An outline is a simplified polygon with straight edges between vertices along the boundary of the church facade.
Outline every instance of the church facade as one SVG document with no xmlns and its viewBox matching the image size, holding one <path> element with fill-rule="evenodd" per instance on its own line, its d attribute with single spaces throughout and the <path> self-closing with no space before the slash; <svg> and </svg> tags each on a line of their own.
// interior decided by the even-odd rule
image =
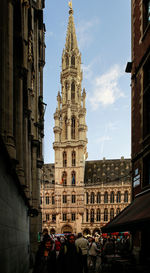
<svg viewBox="0 0 150 273">
<path fill-rule="evenodd" d="M 71 232 L 75 233 L 82 232 L 87 234 L 90 233 L 100 232 L 100 228 L 126 206 L 130 201 L 131 190 L 130 169 L 130 159 L 109 160 L 87 161 L 87 140 L 86 109 L 85 105 L 86 93 L 85 89 L 82 90 L 81 52 L 79 52 L 74 22 L 72 5 L 70 5 L 69 18 L 65 47 L 62 56 L 61 89 L 57 96 L 57 107 L 54 116 L 55 123 L 54 130 L 55 139 L 53 145 L 55 156 L 55 164 L 45 164 L 43 168 L 43 179 L 41 185 L 41 201 L 43 228 L 47 227 L 50 233 L 63 233 Z"/>
</svg>

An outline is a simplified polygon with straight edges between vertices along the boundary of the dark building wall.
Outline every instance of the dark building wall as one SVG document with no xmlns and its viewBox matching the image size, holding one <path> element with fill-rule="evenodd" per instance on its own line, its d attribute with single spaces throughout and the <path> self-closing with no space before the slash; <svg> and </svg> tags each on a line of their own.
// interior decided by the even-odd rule
<svg viewBox="0 0 150 273">
<path fill-rule="evenodd" d="M 1 144 L 11 163 L 10 166 L 4 158 L 4 153 L 0 152 L 1 159 L 0 172 L 1 181 L 0 182 L 0 200 L 1 208 L 0 221 L 1 225 L 0 244 L 0 250 L 2 254 L 3 263 L 0 261 L 0 268 L 3 264 L 4 269 L 0 272 L 7 273 L 20 273 L 28 272 L 29 262 L 29 252 L 33 259 L 38 247 L 37 235 L 41 228 L 40 191 L 41 168 L 43 164 L 42 145 L 44 134 L 44 112 L 43 91 L 43 69 L 45 62 L 45 26 L 43 23 L 43 14 L 44 0 L 1 0 L 0 3 L 0 138 L 3 144 Z M 34 209 L 35 215 L 29 220 L 27 213 L 28 209 Z M 6 240 L 10 240 L 9 244 Z"/>
<path fill-rule="evenodd" d="M 139 181 L 139 185 L 135 185 L 133 180 L 133 196 L 135 196 L 145 188 L 147 188 L 149 183 L 147 179 L 149 179 L 147 173 L 144 161 L 146 162 L 145 157 L 149 156 L 150 144 L 149 130 L 150 124 L 150 117 L 148 104 L 149 104 L 149 96 L 150 91 L 148 85 L 149 87 L 149 74 L 148 70 L 150 69 L 150 23 L 148 15 L 148 1 L 132 0 L 132 69 L 131 73 L 132 81 L 132 137 L 132 159 L 133 179 L 137 179 L 136 178 L 138 174 L 140 178 Z"/>
<path fill-rule="evenodd" d="M 20 273 L 25 273 L 29 271 L 30 252 L 29 235 L 29 224 L 28 207 L 25 201 L 21 187 L 19 185 L 18 180 L 8 155 L 4 148 L 1 148 L 0 151 L 0 272 L 7 273 L 13 273 L 11 272 Z"/>
</svg>

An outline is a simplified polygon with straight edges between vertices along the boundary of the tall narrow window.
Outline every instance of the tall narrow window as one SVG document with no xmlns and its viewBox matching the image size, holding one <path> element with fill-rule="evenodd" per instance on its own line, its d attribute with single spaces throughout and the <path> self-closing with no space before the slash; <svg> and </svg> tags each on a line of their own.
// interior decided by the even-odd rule
<svg viewBox="0 0 150 273">
<path fill-rule="evenodd" d="M 124 202 L 128 202 L 128 191 L 125 191 L 124 196 Z"/>
<path fill-rule="evenodd" d="M 71 220 L 74 221 L 76 220 L 75 213 L 72 213 L 71 216 Z"/>
<path fill-rule="evenodd" d="M 88 222 L 89 218 L 88 208 L 87 210 L 86 208 L 86 222 Z"/>
<path fill-rule="evenodd" d="M 111 221 L 114 217 L 114 210 L 115 209 L 111 208 L 110 213 L 110 219 Z"/>
<path fill-rule="evenodd" d="M 86 204 L 88 204 L 89 200 L 89 195 L 87 191 L 86 193 Z"/>
<path fill-rule="evenodd" d="M 101 216 L 100 209 L 97 209 L 96 219 L 98 223 L 101 219 Z"/>
<path fill-rule="evenodd" d="M 49 196 L 46 196 L 46 203 L 48 206 L 49 202 Z"/>
<path fill-rule="evenodd" d="M 67 220 L 67 214 L 65 213 L 63 213 L 63 218 L 62 216 L 64 222 L 65 221 Z"/>
<path fill-rule="evenodd" d="M 117 216 L 120 212 L 120 208 L 117 208 L 116 213 Z"/>
<path fill-rule="evenodd" d="M 90 214 L 91 218 L 90 216 L 90 222 L 93 223 L 94 223 L 94 209 L 91 209 L 91 216 Z"/>
<path fill-rule="evenodd" d="M 106 191 L 104 194 L 104 203 L 108 203 L 108 193 Z"/>
<path fill-rule="evenodd" d="M 119 203 L 121 202 L 121 192 L 119 191 L 118 190 L 116 198 L 116 202 Z"/>
<path fill-rule="evenodd" d="M 95 195 L 93 191 L 91 194 L 90 203 L 93 203 L 94 205 L 95 199 Z"/>
<path fill-rule="evenodd" d="M 65 59 L 66 63 L 66 67 L 70 66 L 69 65 L 69 58 L 67 54 Z"/>
<path fill-rule="evenodd" d="M 67 174 L 68 173 L 64 172 L 63 171 L 61 184 L 63 184 L 65 187 L 67 184 Z"/>
<path fill-rule="evenodd" d="M 71 65 L 74 66 L 75 66 L 75 58 L 74 54 L 71 58 Z"/>
<path fill-rule="evenodd" d="M 75 100 L 75 84 L 76 83 L 72 82 L 71 87 L 71 101 L 74 102 Z"/>
<path fill-rule="evenodd" d="M 65 92 L 66 102 L 67 104 L 68 96 L 68 82 L 65 82 Z"/>
<path fill-rule="evenodd" d="M 110 203 L 114 203 L 114 192 L 112 191 L 110 195 Z"/>
<path fill-rule="evenodd" d="M 63 196 L 63 201 L 62 199 L 63 203 L 67 203 L 67 195 L 65 193 Z"/>
<path fill-rule="evenodd" d="M 76 152 L 74 150 L 72 153 L 72 166 L 76 166 Z"/>
<path fill-rule="evenodd" d="M 74 194 L 72 194 L 72 203 L 76 203 L 76 195 Z"/>
<path fill-rule="evenodd" d="M 97 203 L 101 203 L 101 195 L 99 191 L 97 194 Z"/>
<path fill-rule="evenodd" d="M 71 120 L 71 138 L 74 139 L 75 139 L 75 117 L 73 116 Z"/>
<path fill-rule="evenodd" d="M 67 124 L 67 116 L 65 119 L 65 139 L 69 138 L 68 137 Z"/>
<path fill-rule="evenodd" d="M 108 209 L 106 207 L 104 210 L 104 221 L 108 221 Z"/>
<path fill-rule="evenodd" d="M 63 152 L 63 167 L 67 167 L 67 153 L 65 152 Z"/>
<path fill-rule="evenodd" d="M 53 193 L 52 198 L 52 204 L 55 204 L 55 197 Z"/>
<path fill-rule="evenodd" d="M 49 217 L 50 218 L 48 213 L 47 215 L 46 213 L 46 221 L 49 221 Z"/>
<path fill-rule="evenodd" d="M 74 170 L 72 173 L 72 185 L 75 185 L 76 183 L 76 174 Z"/>
</svg>

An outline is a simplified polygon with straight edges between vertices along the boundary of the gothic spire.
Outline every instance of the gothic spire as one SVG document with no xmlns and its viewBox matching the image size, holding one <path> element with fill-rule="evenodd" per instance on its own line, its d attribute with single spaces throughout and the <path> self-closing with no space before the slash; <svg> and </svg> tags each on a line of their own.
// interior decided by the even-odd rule
<svg viewBox="0 0 150 273">
<path fill-rule="evenodd" d="M 75 51 L 73 50 L 78 49 L 76 34 L 75 29 L 74 21 L 73 12 L 72 6 L 72 2 L 73 1 L 69 2 L 69 19 L 67 31 L 66 42 L 65 46 L 65 50 L 69 52 L 70 51 Z"/>
</svg>

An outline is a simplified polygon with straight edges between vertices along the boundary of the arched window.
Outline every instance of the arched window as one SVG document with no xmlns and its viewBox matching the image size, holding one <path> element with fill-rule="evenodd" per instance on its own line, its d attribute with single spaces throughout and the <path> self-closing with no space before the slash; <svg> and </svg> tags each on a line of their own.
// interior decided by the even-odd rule
<svg viewBox="0 0 150 273">
<path fill-rule="evenodd" d="M 52 196 L 52 204 L 55 204 L 55 197 L 53 193 Z"/>
<path fill-rule="evenodd" d="M 76 152 L 74 151 L 72 151 L 72 166 L 76 166 Z"/>
<path fill-rule="evenodd" d="M 91 210 L 90 221 L 92 223 L 94 223 L 94 209 Z"/>
<path fill-rule="evenodd" d="M 67 126 L 67 116 L 65 119 L 65 139 L 69 138 L 68 137 Z"/>
<path fill-rule="evenodd" d="M 71 65 L 74 66 L 75 66 L 75 57 L 76 56 L 72 55 L 71 60 Z"/>
<path fill-rule="evenodd" d="M 108 221 L 108 209 L 106 207 L 104 210 L 104 221 Z"/>
<path fill-rule="evenodd" d="M 67 197 L 66 193 L 63 193 L 62 200 L 63 203 L 67 203 Z"/>
<path fill-rule="evenodd" d="M 71 101 L 73 101 L 74 103 L 75 97 L 75 84 L 76 83 L 72 82 L 71 87 Z"/>
<path fill-rule="evenodd" d="M 72 185 L 75 185 L 76 183 L 76 175 L 75 171 L 72 171 L 72 175 L 71 173 L 72 179 Z"/>
<path fill-rule="evenodd" d="M 104 194 L 104 203 L 108 203 L 108 193 L 106 191 Z"/>
<path fill-rule="evenodd" d="M 125 191 L 124 196 L 124 202 L 128 202 L 128 191 Z"/>
<path fill-rule="evenodd" d="M 67 173 L 65 172 L 64 171 L 62 175 L 62 179 L 61 183 L 65 186 L 67 185 Z"/>
<path fill-rule="evenodd" d="M 67 154 L 64 150 L 63 155 L 63 167 L 67 167 Z"/>
<path fill-rule="evenodd" d="M 101 219 L 101 216 L 100 209 L 97 209 L 96 219 L 98 223 Z"/>
<path fill-rule="evenodd" d="M 87 191 L 86 193 L 86 204 L 88 204 L 89 200 L 89 195 Z"/>
<path fill-rule="evenodd" d="M 74 139 L 75 139 L 75 117 L 73 116 L 71 120 L 71 138 Z"/>
<path fill-rule="evenodd" d="M 88 222 L 89 218 L 88 208 L 87 210 L 86 208 L 86 222 Z"/>
<path fill-rule="evenodd" d="M 110 219 L 111 221 L 114 217 L 114 209 L 112 207 L 110 210 Z"/>
<path fill-rule="evenodd" d="M 97 203 L 101 203 L 101 195 L 99 191 L 97 194 Z"/>
<path fill-rule="evenodd" d="M 66 63 L 66 67 L 70 66 L 69 65 L 69 58 L 67 54 L 65 58 Z"/>
<path fill-rule="evenodd" d="M 95 202 L 95 195 L 93 191 L 91 194 L 90 203 L 94 204 Z"/>
<path fill-rule="evenodd" d="M 46 203 L 48 206 L 49 202 L 49 196 L 46 196 Z"/>
<path fill-rule="evenodd" d="M 120 208 L 117 208 L 116 213 L 117 216 L 120 212 Z"/>
<path fill-rule="evenodd" d="M 119 203 L 121 202 L 121 192 L 119 191 L 118 190 L 116 198 L 116 202 Z"/>
<path fill-rule="evenodd" d="M 114 192 L 112 191 L 110 195 L 110 203 L 114 203 Z"/>
</svg>

